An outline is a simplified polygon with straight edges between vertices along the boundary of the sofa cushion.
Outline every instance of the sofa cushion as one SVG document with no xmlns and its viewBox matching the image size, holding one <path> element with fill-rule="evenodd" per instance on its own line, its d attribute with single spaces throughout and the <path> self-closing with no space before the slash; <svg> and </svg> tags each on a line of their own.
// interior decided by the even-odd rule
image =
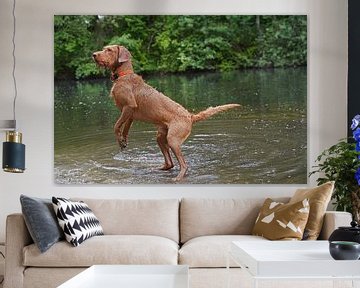
<svg viewBox="0 0 360 288">
<path fill-rule="evenodd" d="M 178 258 L 178 244 L 171 240 L 163 237 L 155 236 L 129 235 L 106 235 L 92 237 L 76 248 L 67 242 L 63 241 L 57 243 L 50 249 L 46 252 L 41 254 L 34 244 L 24 247 L 23 254 L 23 261 L 25 266 L 48 267 L 86 267 L 97 264 L 167 264 L 176 265 Z"/>
<path fill-rule="evenodd" d="M 265 201 L 263 206 L 260 211 L 252 232 L 253 235 L 262 236 L 270 240 L 301 240 L 303 236 L 304 231 L 309 215 L 309 203 L 307 199 L 294 203 L 289 203 L 285 204 L 268 198 Z"/>
<path fill-rule="evenodd" d="M 319 237 L 323 224 L 324 216 L 328 205 L 331 199 L 332 194 L 334 187 L 334 181 L 329 181 L 317 187 L 306 189 L 298 189 L 290 200 L 290 203 L 294 203 L 302 200 L 306 198 L 309 199 L 310 209 L 308 221 L 305 228 L 305 233 L 306 235 L 305 240 L 315 240 Z"/>
<path fill-rule="evenodd" d="M 22 288 L 53 288 L 58 287 L 66 281 L 87 269 L 89 267 L 80 267 L 76 268 L 72 267 L 68 268 L 62 268 L 56 267 L 48 268 L 40 267 L 42 268 L 34 267 L 30 267 L 24 270 L 24 280 Z"/>
<path fill-rule="evenodd" d="M 60 240 L 64 238 L 64 234 L 58 223 L 53 207 L 51 199 L 43 199 L 21 195 L 20 200 L 23 216 L 27 227 L 30 234 L 34 242 L 37 246 L 41 252 L 45 252 L 53 245 Z"/>
<path fill-rule="evenodd" d="M 184 265 L 188 265 L 191 267 L 201 268 L 210 267 L 217 268 L 222 267 L 226 267 L 227 263 L 227 258 L 230 247 L 232 241 L 269 241 L 264 238 L 259 236 L 245 235 L 216 235 L 212 236 L 203 236 L 191 239 L 183 245 L 179 251 L 179 264 Z M 229 265 L 232 267 L 240 267 L 235 262 L 231 260 Z"/>
<path fill-rule="evenodd" d="M 102 226 L 105 235 L 150 235 L 166 237 L 177 242 L 179 241 L 179 199 L 141 199 L 137 200 L 125 199 L 92 199 L 74 198 L 74 200 L 80 200 L 84 201 L 98 218 Z"/>
<path fill-rule="evenodd" d="M 247 235 L 251 234 L 252 229 L 261 206 L 262 206 L 264 199 L 202 199 L 186 198 L 181 200 L 180 213 L 180 223 L 181 243 L 184 243 L 189 240 L 196 237 L 210 235 Z M 278 201 L 289 201 L 285 197 Z"/>
<path fill-rule="evenodd" d="M 65 239 L 74 246 L 78 246 L 88 239 L 95 236 L 103 235 L 103 230 L 101 226 L 99 221 L 91 210 L 86 203 L 79 201 L 71 201 L 68 199 L 56 197 L 52 197 L 53 206 L 60 226 L 63 230 L 65 235 Z"/>
</svg>

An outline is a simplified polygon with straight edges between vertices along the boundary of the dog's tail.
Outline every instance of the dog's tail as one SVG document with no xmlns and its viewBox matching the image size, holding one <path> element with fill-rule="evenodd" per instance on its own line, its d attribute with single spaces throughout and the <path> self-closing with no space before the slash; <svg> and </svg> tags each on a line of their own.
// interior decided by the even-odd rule
<svg viewBox="0 0 360 288">
<path fill-rule="evenodd" d="M 192 114 L 192 121 L 193 123 L 204 120 L 220 112 L 221 112 L 234 108 L 242 106 L 238 104 L 225 104 L 227 105 L 223 105 L 214 107 L 210 107 L 196 114 Z"/>
</svg>

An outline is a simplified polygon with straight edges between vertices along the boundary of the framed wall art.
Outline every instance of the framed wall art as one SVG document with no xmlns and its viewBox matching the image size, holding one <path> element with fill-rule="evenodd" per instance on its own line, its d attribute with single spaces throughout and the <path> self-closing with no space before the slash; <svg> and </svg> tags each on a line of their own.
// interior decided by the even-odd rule
<svg viewBox="0 0 360 288">
<path fill-rule="evenodd" d="M 55 15 L 54 20 L 54 158 L 55 183 L 62 184 L 307 184 L 307 15 Z"/>
</svg>

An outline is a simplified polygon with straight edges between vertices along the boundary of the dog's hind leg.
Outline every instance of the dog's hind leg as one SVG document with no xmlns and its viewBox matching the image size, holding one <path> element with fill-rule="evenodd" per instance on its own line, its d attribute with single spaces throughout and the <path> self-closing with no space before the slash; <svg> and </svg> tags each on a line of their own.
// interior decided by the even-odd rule
<svg viewBox="0 0 360 288">
<path fill-rule="evenodd" d="M 170 127 L 168 132 L 167 139 L 169 145 L 171 149 L 175 155 L 179 163 L 180 167 L 180 171 L 176 178 L 172 179 L 175 181 L 179 181 L 182 180 L 186 173 L 188 169 L 188 168 L 181 150 L 181 146 L 183 142 L 187 139 L 191 132 L 191 128 L 192 124 L 187 125 L 185 125 L 189 123 L 183 123 L 179 124 L 179 122 L 176 126 L 175 124 L 174 127 Z"/>
<path fill-rule="evenodd" d="M 161 151 L 164 156 L 165 161 L 164 165 L 159 169 L 163 170 L 168 170 L 174 167 L 173 161 L 172 161 L 170 153 L 170 148 L 167 141 L 167 134 L 168 130 L 166 128 L 160 127 L 158 129 L 157 135 L 157 139 L 158 147 L 159 145 Z"/>
</svg>

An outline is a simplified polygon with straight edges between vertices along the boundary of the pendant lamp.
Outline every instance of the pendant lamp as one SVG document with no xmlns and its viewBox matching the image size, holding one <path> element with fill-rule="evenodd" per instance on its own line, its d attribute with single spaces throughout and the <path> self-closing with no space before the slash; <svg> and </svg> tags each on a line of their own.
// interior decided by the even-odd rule
<svg viewBox="0 0 360 288">
<path fill-rule="evenodd" d="M 16 63 L 15 51 L 16 19 L 15 11 L 16 5 L 16 0 L 13 0 L 13 7 L 12 11 L 13 21 L 13 28 L 12 43 L 13 49 L 12 53 L 13 59 L 13 66 L 12 75 L 14 86 L 13 113 L 13 120 L 4 120 L 0 121 L 0 130 L 6 130 L 6 138 L 4 143 L 3 141 L 3 157 L 2 166 L 4 171 L 14 173 L 20 173 L 24 172 L 25 168 L 25 146 L 22 142 L 22 133 L 17 131 L 16 120 L 16 109 L 17 89 L 15 73 Z"/>
</svg>

